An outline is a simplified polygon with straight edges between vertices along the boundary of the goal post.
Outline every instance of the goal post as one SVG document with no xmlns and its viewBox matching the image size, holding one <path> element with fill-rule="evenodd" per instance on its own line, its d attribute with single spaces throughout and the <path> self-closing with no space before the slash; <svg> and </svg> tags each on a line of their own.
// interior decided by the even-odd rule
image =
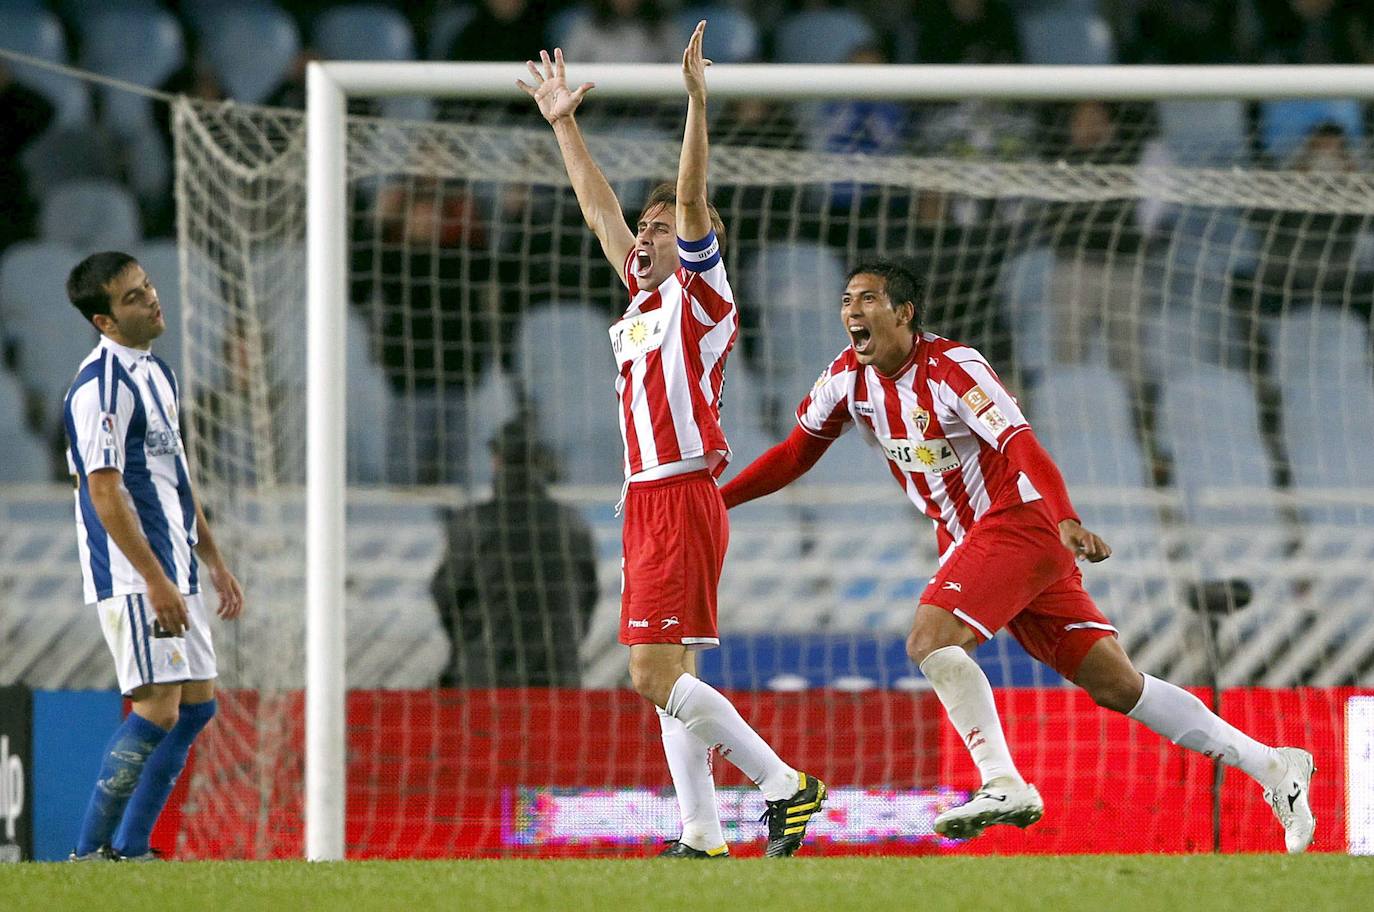
<svg viewBox="0 0 1374 912">
<path fill-rule="evenodd" d="M 513 81 L 525 74 L 523 64 L 464 64 L 316 62 L 308 68 L 307 233 L 308 334 L 306 519 L 307 693 L 306 801 L 306 856 L 317 861 L 344 857 L 344 715 L 345 703 L 343 606 L 345 595 L 345 408 L 344 319 L 348 272 L 345 116 L 348 99 L 358 97 L 421 96 L 472 100 L 519 98 Z M 738 99 L 789 101 L 853 100 L 956 101 L 981 98 L 1000 101 L 1274 99 L 1350 98 L 1374 100 L 1374 70 L 1366 67 L 984 67 L 719 65 L 711 68 L 709 86 L 712 101 Z M 595 99 L 672 101 L 683 94 L 678 66 L 576 65 L 570 66 L 569 83 L 596 82 Z M 883 164 L 852 158 L 853 180 Z M 1312 192 L 1335 192 L 1323 180 L 1311 179 Z M 540 125 L 531 105 L 530 124 Z"/>
</svg>

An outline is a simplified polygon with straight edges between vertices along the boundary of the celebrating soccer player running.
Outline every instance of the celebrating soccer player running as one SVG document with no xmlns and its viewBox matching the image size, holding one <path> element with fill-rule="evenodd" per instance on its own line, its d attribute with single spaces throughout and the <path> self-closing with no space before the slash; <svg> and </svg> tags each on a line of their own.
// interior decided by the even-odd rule
<svg viewBox="0 0 1374 912">
<path fill-rule="evenodd" d="M 717 587 L 728 541 L 728 519 L 716 481 L 731 454 L 718 415 L 725 363 L 738 331 L 737 313 L 721 254 L 722 223 L 707 197 L 708 154 L 703 20 L 697 26 L 682 57 L 688 108 L 677 183 L 656 189 L 645 204 L 634 233 L 625 222 L 620 204 L 587 148 L 573 115 L 593 84 L 568 90 L 561 48 L 541 53 L 542 67 L 527 63 L 534 84 L 519 83 L 553 128 L 583 216 L 628 289 L 631 301 L 622 318 L 608 329 L 619 372 L 616 384 L 624 446 L 625 475 L 621 641 L 630 646 L 630 677 L 636 690 L 658 707 L 663 741 L 682 816 L 682 834 L 662 854 L 672 858 L 718 858 L 728 854 L 718 815 L 709 758 L 715 748 L 760 787 L 767 802 L 768 856 L 790 856 L 801 846 L 807 823 L 825 799 L 824 783 L 785 764 L 741 716 L 726 697 L 695 676 L 695 650 L 719 645 L 716 620 Z"/>
<path fill-rule="evenodd" d="M 1076 559 L 1100 562 L 1112 554 L 1104 540 L 1081 526 L 1059 470 L 1037 440 L 1015 401 L 978 350 L 921 330 L 922 282 L 899 264 L 879 260 L 853 268 L 841 298 L 840 317 L 851 343 L 826 369 L 797 409 L 798 426 L 787 439 L 750 464 L 721 491 L 728 508 L 774 492 L 804 474 L 851 424 L 883 451 L 889 472 L 910 499 L 935 525 L 941 564 L 920 599 L 906 649 L 934 689 L 980 772 L 983 784 L 967 803 L 938 815 L 935 831 L 951 838 L 972 838 L 992 824 L 1031 825 L 1044 813 L 1040 794 L 1019 774 L 1006 744 L 989 681 L 969 653 L 1005 625 L 1031 655 L 1086 690 L 1099 705 L 1125 714 L 1173 742 L 1239 768 L 1258 781 L 1284 829 L 1288 852 L 1303 852 L 1311 842 L 1315 824 L 1308 799 L 1314 761 L 1306 750 L 1262 745 L 1212 713 L 1198 698 L 1173 685 L 1137 671 L 1115 638 L 1116 631 L 1085 592 Z"/>
<path fill-rule="evenodd" d="M 86 602 L 94 604 L 108 645 L 114 657 L 120 690 L 132 703 L 132 710 L 108 743 L 71 860 L 152 860 L 149 837 L 188 755 L 192 742 L 214 715 L 216 664 L 208 617 L 200 591 L 198 554 L 219 597 L 219 617 L 232 620 L 242 612 L 243 596 L 238 582 L 225 564 L 192 488 L 178 421 L 178 384 L 169 365 L 149 350 L 166 325 L 157 292 L 138 262 L 126 253 L 104 252 L 87 257 L 72 269 L 66 287 L 71 302 L 101 333 L 100 341 L 83 362 L 64 401 L 69 468 L 76 485 L 76 520 Z"/>
</svg>

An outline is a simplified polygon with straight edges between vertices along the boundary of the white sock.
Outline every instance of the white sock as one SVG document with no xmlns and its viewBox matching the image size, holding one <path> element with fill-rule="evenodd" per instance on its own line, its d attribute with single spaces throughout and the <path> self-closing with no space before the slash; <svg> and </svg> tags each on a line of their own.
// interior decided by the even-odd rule
<svg viewBox="0 0 1374 912">
<path fill-rule="evenodd" d="M 1177 745 L 1200 753 L 1242 770 L 1267 788 L 1276 785 L 1283 776 L 1286 765 L 1280 754 L 1273 748 L 1256 741 L 1216 715 L 1194 695 L 1174 685 L 1146 674 L 1141 698 L 1128 715 Z"/>
<path fill-rule="evenodd" d="M 948 646 L 932 651 L 920 665 L 920 670 L 931 683 L 950 720 L 966 746 L 981 775 L 983 783 L 1008 777 L 1018 784 L 1024 782 L 1011 757 L 996 709 L 990 684 L 979 666 L 962 647 Z"/>
<path fill-rule="evenodd" d="M 799 789 L 799 778 L 795 770 L 783 763 L 767 743 L 748 725 L 728 699 L 706 683 L 691 675 L 683 673 L 674 684 L 667 702 L 667 712 L 682 721 L 687 730 L 736 766 L 761 789 L 766 800 L 779 800 L 791 797 Z"/>
<path fill-rule="evenodd" d="M 703 851 L 718 848 L 726 843 L 720 824 L 710 760 L 710 749 L 701 739 L 687 729 L 683 722 L 660 708 L 658 712 L 664 749 L 680 809 L 682 825 L 679 841 L 691 847 Z"/>
</svg>

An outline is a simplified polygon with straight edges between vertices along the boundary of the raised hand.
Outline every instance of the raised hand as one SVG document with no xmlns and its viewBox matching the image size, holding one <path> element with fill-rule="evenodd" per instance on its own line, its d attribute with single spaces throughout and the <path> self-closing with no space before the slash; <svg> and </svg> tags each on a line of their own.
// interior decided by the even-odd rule
<svg viewBox="0 0 1374 912">
<path fill-rule="evenodd" d="M 536 101 L 541 113 L 549 124 L 554 125 L 559 121 L 572 115 L 578 107 L 588 91 L 594 88 L 594 83 L 584 83 L 575 90 L 569 90 L 566 81 L 565 66 L 561 49 L 556 47 L 552 61 L 546 50 L 541 50 L 542 73 L 533 61 L 527 61 L 527 67 L 533 79 L 533 86 L 521 80 L 515 81 L 518 87 Z"/>
<path fill-rule="evenodd" d="M 703 57 L 703 43 L 706 20 L 701 20 L 696 27 L 683 54 L 683 78 L 689 97 L 699 101 L 704 101 L 706 97 L 705 68 L 711 65 L 711 61 Z"/>
</svg>

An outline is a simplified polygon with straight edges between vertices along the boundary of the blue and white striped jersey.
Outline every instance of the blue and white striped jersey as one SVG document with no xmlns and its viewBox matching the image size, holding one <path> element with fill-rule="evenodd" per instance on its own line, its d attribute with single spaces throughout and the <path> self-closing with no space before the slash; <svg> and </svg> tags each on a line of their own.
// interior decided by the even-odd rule
<svg viewBox="0 0 1374 912">
<path fill-rule="evenodd" d="M 66 397 L 64 410 L 69 469 L 77 482 L 75 510 L 86 603 L 147 590 L 147 584 L 107 534 L 90 500 L 87 478 L 95 470 L 112 467 L 120 471 L 149 544 L 167 574 L 185 595 L 198 592 L 197 562 L 193 550 L 198 536 L 189 473 L 178 423 L 178 385 L 168 364 L 148 352 L 125 347 L 104 336 L 83 363 Z"/>
</svg>

